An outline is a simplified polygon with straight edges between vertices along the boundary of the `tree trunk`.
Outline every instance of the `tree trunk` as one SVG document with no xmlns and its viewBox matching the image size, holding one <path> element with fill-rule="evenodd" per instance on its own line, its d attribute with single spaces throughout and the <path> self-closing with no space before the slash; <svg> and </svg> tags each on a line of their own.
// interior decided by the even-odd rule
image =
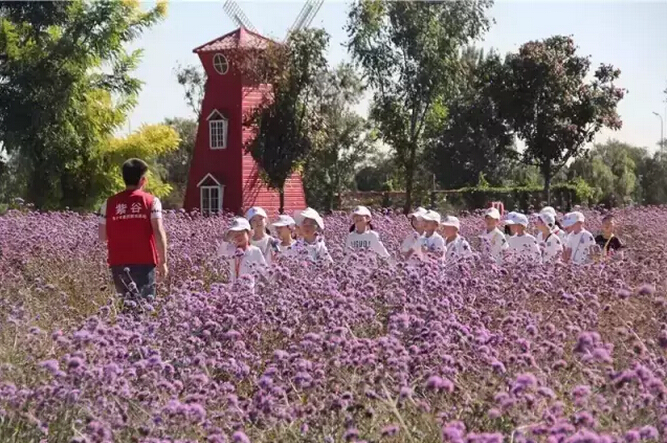
<svg viewBox="0 0 667 443">
<path fill-rule="evenodd" d="M 280 214 L 284 214 L 284 204 L 285 200 L 284 191 L 284 185 L 279 188 L 279 212 Z"/>
<path fill-rule="evenodd" d="M 544 191 L 547 201 L 547 205 L 551 205 L 551 186 L 552 172 L 551 163 L 552 162 L 548 161 L 542 165 L 542 171 L 544 179 Z"/>
<path fill-rule="evenodd" d="M 416 148 L 414 145 L 410 147 L 410 152 L 408 161 L 405 167 L 406 171 L 406 186 L 404 210 L 404 214 L 409 215 L 412 207 L 412 194 L 414 186 L 414 181 L 416 157 Z"/>
</svg>

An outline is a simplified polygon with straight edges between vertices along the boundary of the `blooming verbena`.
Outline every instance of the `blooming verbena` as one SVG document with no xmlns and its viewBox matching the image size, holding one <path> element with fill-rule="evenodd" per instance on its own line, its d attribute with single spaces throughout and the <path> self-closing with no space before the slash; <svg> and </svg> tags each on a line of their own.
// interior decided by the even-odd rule
<svg viewBox="0 0 667 443">
<path fill-rule="evenodd" d="M 9 213 L 0 219 L 0 442 L 336 442 L 349 441 L 499 443 L 504 442 L 663 442 L 667 437 L 667 300 L 664 276 L 667 272 L 667 208 L 639 208 L 615 212 L 626 249 L 623 255 L 585 266 L 511 262 L 501 266 L 483 256 L 479 237 L 484 225 L 480 214 L 461 218 L 461 234 L 468 239 L 475 256 L 454 263 L 385 261 L 366 251 L 352 257 L 343 247 L 350 220 L 345 214 L 326 217 L 326 243 L 335 264 L 310 263 L 301 256 L 285 257 L 253 286 L 227 284 L 229 267 L 215 252 L 230 219 L 182 213 L 165 215 L 170 245 L 170 280 L 159 283 L 158 296 L 140 316 L 119 310 L 105 264 L 106 250 L 96 239 L 96 218 L 69 213 Z M 398 259 L 401 241 L 411 232 L 405 216 L 376 214 L 373 223 L 388 251 Z M 586 213 L 588 230 L 599 230 L 600 215 Z"/>
</svg>

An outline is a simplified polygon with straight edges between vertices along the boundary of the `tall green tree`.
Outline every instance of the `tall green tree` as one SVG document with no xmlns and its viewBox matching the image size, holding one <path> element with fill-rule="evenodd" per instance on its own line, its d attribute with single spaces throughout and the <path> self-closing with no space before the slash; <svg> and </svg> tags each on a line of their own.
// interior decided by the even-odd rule
<svg viewBox="0 0 667 443">
<path fill-rule="evenodd" d="M 162 170 L 165 181 L 171 185 L 173 191 L 162 201 L 166 207 L 180 207 L 182 206 L 188 179 L 189 168 L 194 150 L 198 123 L 194 119 L 176 118 L 171 118 L 164 121 L 165 125 L 169 126 L 175 130 L 179 136 L 180 140 L 177 149 L 170 151 L 164 153 L 158 157 L 157 162 Z"/>
<path fill-rule="evenodd" d="M 603 64 L 596 69 L 592 81 L 587 80 L 591 64 L 590 57 L 577 55 L 577 49 L 572 38 L 564 36 L 554 36 L 541 41 L 533 41 L 523 44 L 518 52 L 509 54 L 505 62 L 505 68 L 493 83 L 495 87 L 491 89 L 495 101 L 501 104 L 503 115 L 515 132 L 526 144 L 524 160 L 538 166 L 544 178 L 544 187 L 549 201 L 552 177 L 571 159 L 579 156 L 587 143 L 592 142 L 596 134 L 604 127 L 619 129 L 622 123 L 617 110 L 617 105 L 626 92 L 613 83 L 620 77 L 620 71 L 612 66 Z"/>
<path fill-rule="evenodd" d="M 514 148 L 514 136 L 501 114 L 499 107 L 487 89 L 495 86 L 491 82 L 498 70 L 502 70 L 502 61 L 496 53 L 490 53 L 485 57 L 482 51 L 469 48 L 462 54 L 465 80 L 458 95 L 448 103 L 448 115 L 445 127 L 431 146 L 431 170 L 442 188 L 449 189 L 476 185 L 481 173 L 491 185 L 501 185 L 506 160 L 515 161 L 519 155 Z"/>
<path fill-rule="evenodd" d="M 381 0 L 359 0 L 354 2 L 348 17 L 347 30 L 349 38 L 348 46 L 353 58 L 362 67 L 366 80 L 374 92 L 370 116 L 377 124 L 381 137 L 394 151 L 397 163 L 405 176 L 406 193 L 405 212 L 409 211 L 412 204 L 416 172 L 431 134 L 443 123 L 446 115 L 445 103 L 455 92 L 461 69 L 460 49 L 487 30 L 490 24 L 484 12 L 493 4 L 491 0 L 434 1 L 426 2 L 388 2 Z"/>
<path fill-rule="evenodd" d="M 315 108 L 323 122 L 316 144 L 305 162 L 304 173 L 304 183 L 308 205 L 328 211 L 334 210 L 336 198 L 342 191 L 354 189 L 354 173 L 358 166 L 366 157 L 372 148 L 373 134 L 366 120 L 351 109 L 358 103 L 362 94 L 362 82 L 351 65 L 342 64 L 318 77 L 316 91 L 317 96 Z"/>
<path fill-rule="evenodd" d="M 18 164 L 27 178 L 27 199 L 40 208 L 71 206 L 80 207 L 89 199 L 92 183 L 90 170 L 95 164 L 96 151 L 123 123 L 134 104 L 142 83 L 131 75 L 140 58 L 141 51 L 126 52 L 125 46 L 164 16 L 167 7 L 161 2 L 154 8 L 144 11 L 138 1 L 116 0 L 89 2 L 76 0 L 69 2 L 52 1 L 32 2 L 0 2 L 0 140 L 10 155 L 16 155 Z"/>
<path fill-rule="evenodd" d="M 264 66 L 271 66 L 267 75 L 276 73 L 268 78 L 261 73 L 255 72 L 255 75 L 266 78 L 272 92 L 264 103 L 260 104 L 244 124 L 256 128 L 256 135 L 246 147 L 262 170 L 264 180 L 269 187 L 278 190 L 280 201 L 279 209 L 282 214 L 284 207 L 284 186 L 286 181 L 301 165 L 316 143 L 315 138 L 321 125 L 319 116 L 314 106 L 317 97 L 316 88 L 318 76 L 326 72 L 327 62 L 324 54 L 328 48 L 329 35 L 322 29 L 307 29 L 290 35 L 287 45 L 273 48 L 267 52 L 266 57 L 275 58 L 270 62 L 260 61 Z M 252 69 L 251 65 L 242 69 Z M 276 70 L 275 65 L 282 68 Z"/>
<path fill-rule="evenodd" d="M 186 103 L 198 120 L 200 116 L 202 102 L 204 96 L 206 83 L 207 79 L 205 71 L 199 66 L 195 66 L 191 65 L 187 66 L 179 66 L 174 70 L 178 83 L 184 88 L 184 95 Z"/>
</svg>

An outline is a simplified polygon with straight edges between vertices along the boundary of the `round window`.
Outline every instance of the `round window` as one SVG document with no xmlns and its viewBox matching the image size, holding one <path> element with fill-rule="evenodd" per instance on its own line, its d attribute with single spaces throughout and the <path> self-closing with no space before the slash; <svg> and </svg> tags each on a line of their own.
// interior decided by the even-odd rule
<svg viewBox="0 0 667 443">
<path fill-rule="evenodd" d="M 213 65 L 215 70 L 218 74 L 223 75 L 227 73 L 229 67 L 227 59 L 221 54 L 219 53 L 214 55 L 213 60 Z"/>
</svg>

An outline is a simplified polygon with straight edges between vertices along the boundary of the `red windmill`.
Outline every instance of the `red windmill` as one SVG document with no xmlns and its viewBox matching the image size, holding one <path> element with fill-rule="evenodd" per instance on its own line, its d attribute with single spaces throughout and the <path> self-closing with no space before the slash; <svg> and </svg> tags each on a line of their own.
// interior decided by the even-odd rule
<svg viewBox="0 0 667 443">
<path fill-rule="evenodd" d="M 225 211 L 241 213 L 251 206 L 261 206 L 270 213 L 277 213 L 279 208 L 279 192 L 267 188 L 259 176 L 260 169 L 245 147 L 255 132 L 250 128 L 244 127 L 244 118 L 264 100 L 268 85 L 256 84 L 244 77 L 243 70 L 234 65 L 240 53 L 265 50 L 272 41 L 258 34 L 234 0 L 227 0 L 224 6 L 225 11 L 240 28 L 193 49 L 194 53 L 198 55 L 207 75 L 204 98 L 202 102 L 195 147 L 189 173 L 184 205 L 186 210 L 200 209 L 203 214 L 213 214 Z M 306 207 L 305 196 L 300 175 L 295 173 L 285 184 L 285 211 L 289 212 Z M 309 26 L 324 0 L 308 0 L 286 35 Z"/>
</svg>

